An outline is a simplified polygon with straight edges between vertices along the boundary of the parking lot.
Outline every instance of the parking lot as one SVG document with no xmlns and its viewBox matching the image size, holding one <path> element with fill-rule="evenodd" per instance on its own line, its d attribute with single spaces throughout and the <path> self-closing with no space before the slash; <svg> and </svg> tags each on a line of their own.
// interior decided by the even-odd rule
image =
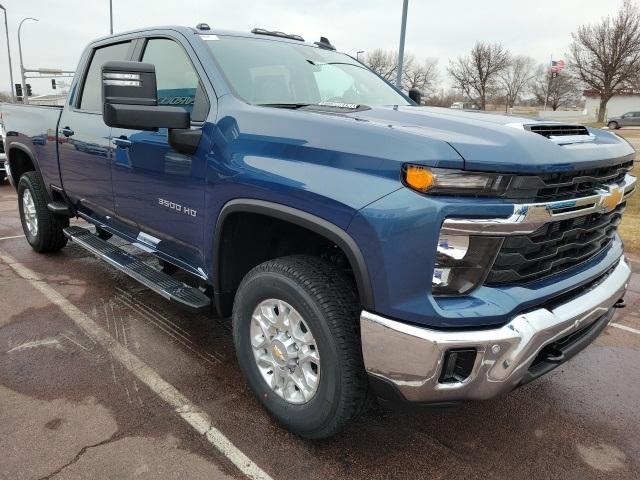
<svg viewBox="0 0 640 480">
<path fill-rule="evenodd" d="M 0 479 L 67 478 L 261 478 L 290 479 L 489 478 L 638 479 L 640 473 L 640 257 L 631 254 L 634 273 L 627 298 L 627 308 L 618 312 L 613 323 L 592 346 L 551 374 L 504 397 L 491 401 L 466 404 L 455 408 L 399 411 L 374 407 L 339 436 L 320 442 L 304 441 L 278 428 L 259 406 L 246 387 L 235 361 L 228 320 L 185 313 L 71 243 L 58 254 L 44 256 L 34 253 L 23 238 L 14 189 L 6 184 L 0 186 L 0 454 Z"/>
</svg>

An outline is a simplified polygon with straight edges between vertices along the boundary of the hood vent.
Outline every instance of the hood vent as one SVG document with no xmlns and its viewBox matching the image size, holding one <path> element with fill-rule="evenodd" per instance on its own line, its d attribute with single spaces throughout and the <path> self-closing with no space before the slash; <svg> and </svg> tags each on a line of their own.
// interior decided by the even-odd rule
<svg viewBox="0 0 640 480">
<path fill-rule="evenodd" d="M 548 138 L 552 137 L 567 136 L 588 136 L 589 133 L 586 127 L 578 125 L 566 125 L 544 124 L 537 124 L 532 125 L 526 125 L 524 128 L 540 135 L 542 135 Z"/>
<path fill-rule="evenodd" d="M 589 133 L 588 129 L 584 126 L 578 125 L 548 124 L 532 124 L 528 125 L 523 125 L 524 129 L 543 136 L 559 144 L 566 144 L 590 142 L 594 140 L 595 136 Z"/>
</svg>

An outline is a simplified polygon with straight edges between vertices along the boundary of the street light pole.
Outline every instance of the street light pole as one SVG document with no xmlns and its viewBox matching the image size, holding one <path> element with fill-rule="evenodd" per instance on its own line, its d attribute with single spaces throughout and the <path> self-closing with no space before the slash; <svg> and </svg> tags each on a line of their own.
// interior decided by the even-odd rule
<svg viewBox="0 0 640 480">
<path fill-rule="evenodd" d="M 113 35 L 113 11 L 112 0 L 109 0 L 109 4 L 110 20 L 110 35 Z"/>
<path fill-rule="evenodd" d="M 10 49 L 8 28 L 7 15 L 6 9 L 1 3 L 0 8 L 4 13 L 5 26 L 6 36 L 7 49 L 9 68 L 10 84 L 11 100 L 13 104 L 15 101 L 14 89 L 12 67 L 11 53 Z"/>
<path fill-rule="evenodd" d="M 26 85 L 25 70 L 23 60 L 21 45 L 21 38 L 20 34 L 21 32 L 21 28 L 24 22 L 28 20 L 39 21 L 38 19 L 30 17 L 26 17 L 19 23 L 18 32 L 18 40 L 19 54 L 21 74 L 22 85 L 23 95 L 23 103 L 28 104 L 28 98 Z"/>
<path fill-rule="evenodd" d="M 398 89 L 402 89 L 402 84 L 403 62 L 405 41 L 406 27 L 407 14 L 408 6 L 408 0 L 403 0 L 403 7 L 401 25 L 401 29 L 399 51 L 398 57 L 397 74 L 396 85 Z"/>
</svg>

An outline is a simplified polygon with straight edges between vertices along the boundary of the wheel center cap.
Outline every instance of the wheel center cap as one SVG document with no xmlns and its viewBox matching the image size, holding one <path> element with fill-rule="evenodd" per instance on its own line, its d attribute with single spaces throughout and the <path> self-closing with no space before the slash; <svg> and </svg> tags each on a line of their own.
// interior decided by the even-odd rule
<svg viewBox="0 0 640 480">
<path fill-rule="evenodd" d="M 288 360 L 288 356 L 285 345 L 279 340 L 274 340 L 271 345 L 271 353 L 274 359 L 279 365 L 284 366 L 286 365 Z"/>
</svg>

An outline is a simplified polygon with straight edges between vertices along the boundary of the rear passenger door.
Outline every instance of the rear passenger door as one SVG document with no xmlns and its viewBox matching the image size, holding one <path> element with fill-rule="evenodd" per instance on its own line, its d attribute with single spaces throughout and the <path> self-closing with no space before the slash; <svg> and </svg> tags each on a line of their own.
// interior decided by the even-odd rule
<svg viewBox="0 0 640 480">
<path fill-rule="evenodd" d="M 109 141 L 110 129 L 104 122 L 102 116 L 102 80 L 101 67 L 105 62 L 117 60 L 121 61 L 129 59 L 132 52 L 132 42 L 126 41 L 118 43 L 103 45 L 94 48 L 89 54 L 84 73 L 79 82 L 74 88 L 75 93 L 61 115 L 58 131 L 58 147 L 61 177 L 65 190 L 81 212 L 96 217 L 104 217 L 113 213 L 114 209 L 113 193 L 111 183 L 111 169 Z"/>
<path fill-rule="evenodd" d="M 112 138 L 116 146 L 113 167 L 113 184 L 116 213 L 122 219 L 137 226 L 139 242 L 144 242 L 166 254 L 190 265 L 202 265 L 202 252 L 205 199 L 206 148 L 200 148 L 193 156 L 173 150 L 168 143 L 167 130 L 163 128 L 156 132 L 127 129 L 113 129 Z M 147 38 L 138 60 L 155 65 L 159 104 L 180 106 L 191 112 L 193 128 L 202 127 L 210 108 L 208 97 L 188 50 L 188 44 L 182 44 L 175 38 Z M 208 141 L 204 134 L 200 143 Z"/>
</svg>

